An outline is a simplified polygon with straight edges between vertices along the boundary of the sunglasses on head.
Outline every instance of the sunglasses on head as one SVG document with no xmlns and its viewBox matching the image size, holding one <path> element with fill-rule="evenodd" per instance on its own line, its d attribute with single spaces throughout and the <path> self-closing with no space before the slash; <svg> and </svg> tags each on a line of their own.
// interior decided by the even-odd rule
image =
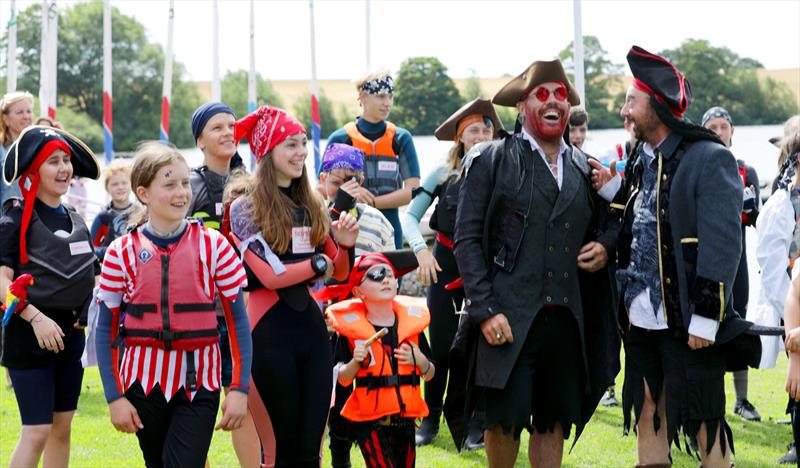
<svg viewBox="0 0 800 468">
<path fill-rule="evenodd" d="M 531 94 L 535 96 L 538 101 L 545 102 L 550 98 L 551 92 L 557 101 L 564 101 L 568 98 L 568 93 L 566 88 L 563 84 L 552 91 L 545 87 L 541 86 L 534 89 Z"/>
<path fill-rule="evenodd" d="M 387 276 L 393 279 L 394 275 L 389 266 L 377 266 L 379 267 L 374 267 L 367 271 L 362 280 L 362 282 L 368 279 L 375 282 L 382 282 Z"/>
</svg>

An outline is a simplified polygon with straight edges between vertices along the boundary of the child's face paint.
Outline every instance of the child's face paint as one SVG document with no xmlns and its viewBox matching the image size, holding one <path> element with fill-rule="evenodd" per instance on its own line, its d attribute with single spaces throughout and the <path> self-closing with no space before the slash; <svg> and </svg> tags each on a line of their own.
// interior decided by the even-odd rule
<svg viewBox="0 0 800 468">
<path fill-rule="evenodd" d="M 61 150 L 56 150 L 51 155 L 39 168 L 40 181 L 37 195 L 44 201 L 53 200 L 59 198 L 67 193 L 73 173 L 73 168 L 68 154 Z M 42 197 L 48 198 L 46 200 Z"/>
<path fill-rule="evenodd" d="M 113 202 L 118 205 L 124 205 L 128 203 L 130 199 L 131 186 L 130 181 L 130 176 L 123 172 L 119 172 L 107 180 L 107 190 L 112 199 Z"/>
<path fill-rule="evenodd" d="M 137 187 L 137 195 L 148 208 L 148 215 L 152 221 L 159 223 L 173 223 L 186 217 L 192 196 L 189 178 L 189 170 L 185 163 L 177 162 L 160 168 L 149 187 Z"/>
</svg>

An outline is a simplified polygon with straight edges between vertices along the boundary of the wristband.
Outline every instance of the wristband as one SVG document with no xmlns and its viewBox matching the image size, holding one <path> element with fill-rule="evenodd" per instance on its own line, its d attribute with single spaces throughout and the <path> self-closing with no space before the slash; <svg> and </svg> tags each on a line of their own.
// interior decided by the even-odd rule
<svg viewBox="0 0 800 468">
<path fill-rule="evenodd" d="M 33 320 L 41 314 L 41 311 L 39 311 L 32 317 L 28 320 L 28 323 L 32 323 Z"/>
</svg>

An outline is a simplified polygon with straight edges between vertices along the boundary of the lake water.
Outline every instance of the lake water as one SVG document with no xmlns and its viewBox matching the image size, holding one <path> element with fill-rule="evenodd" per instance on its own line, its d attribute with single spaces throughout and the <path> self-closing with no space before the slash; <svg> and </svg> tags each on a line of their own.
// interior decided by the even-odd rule
<svg viewBox="0 0 800 468">
<path fill-rule="evenodd" d="M 749 165 L 755 168 L 761 181 L 771 183 L 777 172 L 778 149 L 769 143 L 768 139 L 774 136 L 782 135 L 782 125 L 750 126 L 736 127 L 731 150 L 737 158 L 742 159 Z M 415 146 L 418 154 L 422 179 L 444 161 L 451 143 L 438 141 L 432 136 L 414 137 Z M 627 139 L 627 133 L 624 129 L 590 131 L 584 149 L 588 154 L 601 154 Z M 755 246 L 758 238 L 754 228 L 747 228 L 748 261 L 750 276 L 750 304 L 754 307 L 760 287 L 758 266 L 755 256 Z M 89 181 L 87 185 L 88 196 L 91 201 L 86 208 L 86 217 L 90 223 L 100 206 L 108 202 L 101 181 Z M 199 166 L 202 162 L 202 152 L 196 148 L 181 150 L 191 166 Z M 307 161 L 309 173 L 313 174 L 313 151 L 309 143 L 309 157 Z M 240 154 L 249 156 L 249 148 L 243 144 L 240 148 Z M 326 140 L 322 140 L 320 147 L 324 150 Z"/>
</svg>

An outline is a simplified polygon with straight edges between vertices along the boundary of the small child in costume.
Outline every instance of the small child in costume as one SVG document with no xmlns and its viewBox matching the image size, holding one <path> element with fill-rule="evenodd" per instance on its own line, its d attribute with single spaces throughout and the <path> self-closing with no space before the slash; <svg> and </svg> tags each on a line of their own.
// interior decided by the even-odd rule
<svg viewBox="0 0 800 468">
<path fill-rule="evenodd" d="M 415 419 L 428 416 L 428 408 L 422 396 L 421 382 L 432 379 L 436 368 L 430 359 L 431 351 L 424 333 L 430 321 L 430 316 L 423 302 L 407 297 L 397 295 L 397 278 L 416 268 L 416 259 L 411 250 L 380 253 L 372 253 L 359 257 L 354 266 L 347 283 L 325 287 L 316 297 L 321 300 L 336 299 L 340 300 L 326 310 L 328 322 L 344 339 L 340 340 L 335 355 L 338 366 L 338 383 L 348 387 L 355 381 L 355 388 L 340 414 L 352 423 L 352 429 L 367 467 L 410 467 L 415 465 Z"/>
</svg>

